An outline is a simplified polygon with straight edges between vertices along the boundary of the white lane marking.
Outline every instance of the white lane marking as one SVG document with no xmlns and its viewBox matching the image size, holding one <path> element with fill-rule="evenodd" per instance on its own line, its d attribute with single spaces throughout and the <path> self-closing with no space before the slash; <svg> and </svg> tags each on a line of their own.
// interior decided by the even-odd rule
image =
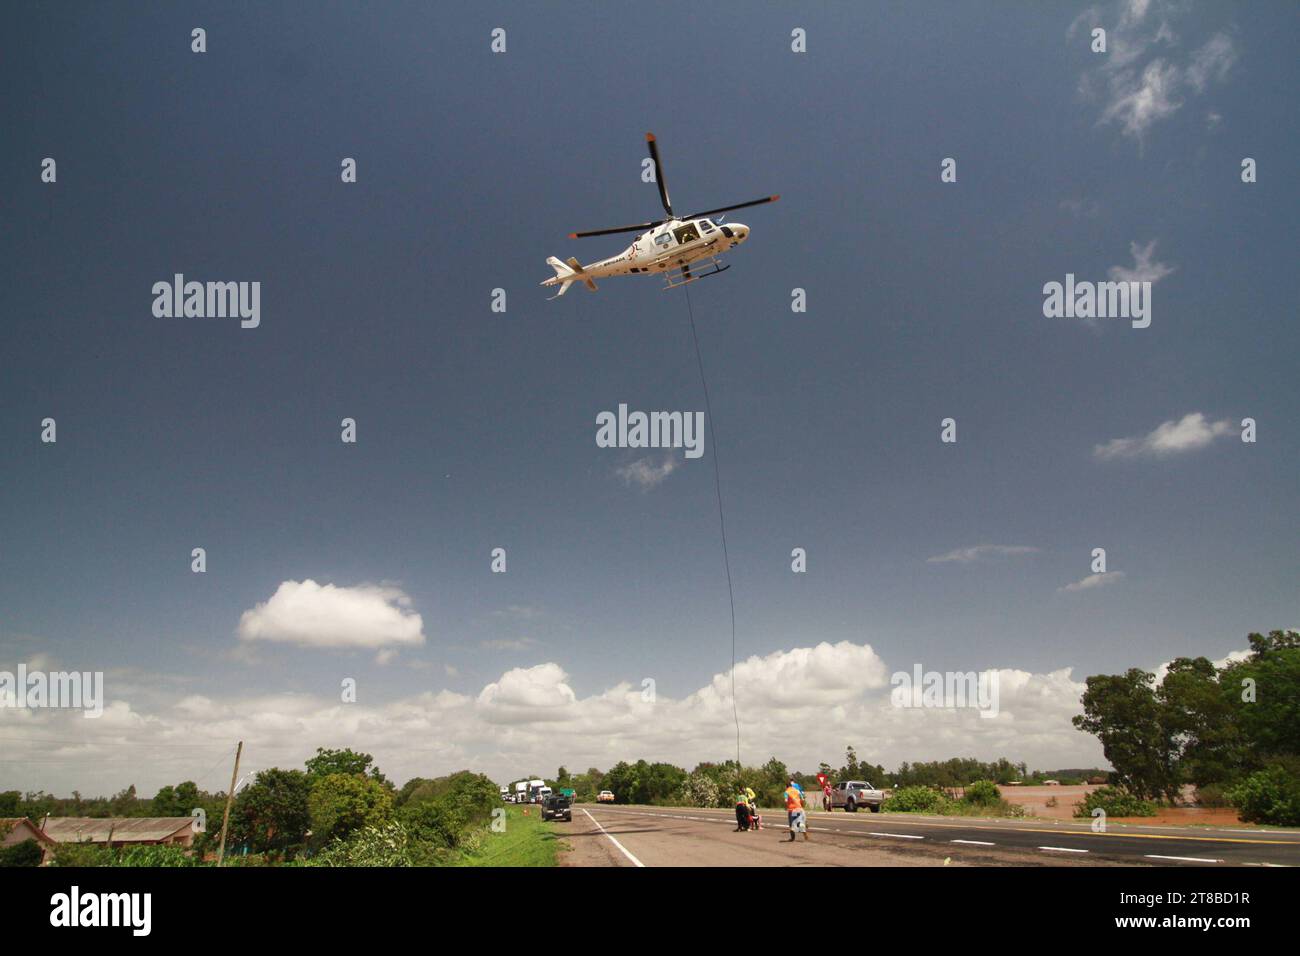
<svg viewBox="0 0 1300 956">
<path fill-rule="evenodd" d="M 869 830 L 868 835 L 872 835 L 880 837 L 887 837 L 907 839 L 913 839 L 920 840 L 925 838 L 924 836 L 892 833 L 876 832 L 870 832 Z"/>
<path fill-rule="evenodd" d="M 1202 863 L 1220 863 L 1224 861 L 1219 859 L 1201 858 L 1147 854 L 1145 858 Z"/>
<path fill-rule="evenodd" d="M 583 807 L 583 812 L 587 815 L 598 828 L 636 867 L 644 868 L 645 864 L 623 846 L 614 836 L 607 832 L 601 824 Z"/>
<path fill-rule="evenodd" d="M 995 846 L 996 844 L 992 842 L 955 839 L 948 841 L 951 843 L 987 846 Z"/>
<path fill-rule="evenodd" d="M 1045 846 L 1039 846 L 1038 849 L 1046 851 L 1077 853 L 1088 853 L 1088 849 L 1069 848 Z"/>
</svg>

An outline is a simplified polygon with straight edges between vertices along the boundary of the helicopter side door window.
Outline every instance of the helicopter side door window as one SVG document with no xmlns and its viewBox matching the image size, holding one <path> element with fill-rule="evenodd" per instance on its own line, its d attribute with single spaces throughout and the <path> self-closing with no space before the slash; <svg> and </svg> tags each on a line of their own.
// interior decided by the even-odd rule
<svg viewBox="0 0 1300 956">
<path fill-rule="evenodd" d="M 684 244 L 700 239 L 698 231 L 693 223 L 689 223 L 673 230 L 673 233 L 680 244 Z"/>
<path fill-rule="evenodd" d="M 664 232 L 654 237 L 654 241 L 655 245 L 664 248 L 668 247 L 672 241 L 672 234 L 666 230 Z"/>
</svg>

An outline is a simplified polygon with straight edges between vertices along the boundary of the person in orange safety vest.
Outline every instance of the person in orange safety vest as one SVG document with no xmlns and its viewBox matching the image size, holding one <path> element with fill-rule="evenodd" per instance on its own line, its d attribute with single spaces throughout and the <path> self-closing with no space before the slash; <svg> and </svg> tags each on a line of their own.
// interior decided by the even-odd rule
<svg viewBox="0 0 1300 956">
<path fill-rule="evenodd" d="M 797 833 L 802 832 L 806 841 L 808 837 L 802 791 L 796 785 L 792 779 L 784 793 L 790 831 L 790 842 L 796 841 Z"/>
</svg>

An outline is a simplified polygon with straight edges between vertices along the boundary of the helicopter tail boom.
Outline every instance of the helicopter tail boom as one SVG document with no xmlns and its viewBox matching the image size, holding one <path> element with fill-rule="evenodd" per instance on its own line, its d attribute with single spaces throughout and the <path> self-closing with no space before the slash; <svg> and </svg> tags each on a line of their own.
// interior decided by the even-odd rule
<svg viewBox="0 0 1300 956">
<path fill-rule="evenodd" d="M 595 282 L 590 278 L 576 258 L 571 258 L 567 264 L 556 257 L 552 256 L 547 258 L 547 263 L 555 270 L 555 276 L 545 280 L 540 284 L 547 287 L 560 286 L 560 291 L 553 298 L 557 298 L 565 294 L 570 286 L 576 281 L 581 281 L 592 291 L 596 291 L 597 287 Z"/>
</svg>

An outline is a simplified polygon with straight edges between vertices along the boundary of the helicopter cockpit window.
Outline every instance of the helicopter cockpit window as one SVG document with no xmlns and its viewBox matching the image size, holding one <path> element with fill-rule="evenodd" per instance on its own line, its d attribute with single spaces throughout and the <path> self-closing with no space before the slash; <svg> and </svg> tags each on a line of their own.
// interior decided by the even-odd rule
<svg viewBox="0 0 1300 956">
<path fill-rule="evenodd" d="M 672 230 L 678 242 L 682 244 L 698 240 L 700 236 L 698 231 L 693 223 L 688 223 L 678 228 Z"/>
<path fill-rule="evenodd" d="M 701 228 L 705 234 L 712 232 L 715 228 L 713 223 L 709 219 L 700 220 Z"/>
<path fill-rule="evenodd" d="M 672 240 L 672 233 L 666 230 L 664 232 L 654 237 L 654 241 L 657 246 L 664 247 L 668 246 Z"/>
</svg>

